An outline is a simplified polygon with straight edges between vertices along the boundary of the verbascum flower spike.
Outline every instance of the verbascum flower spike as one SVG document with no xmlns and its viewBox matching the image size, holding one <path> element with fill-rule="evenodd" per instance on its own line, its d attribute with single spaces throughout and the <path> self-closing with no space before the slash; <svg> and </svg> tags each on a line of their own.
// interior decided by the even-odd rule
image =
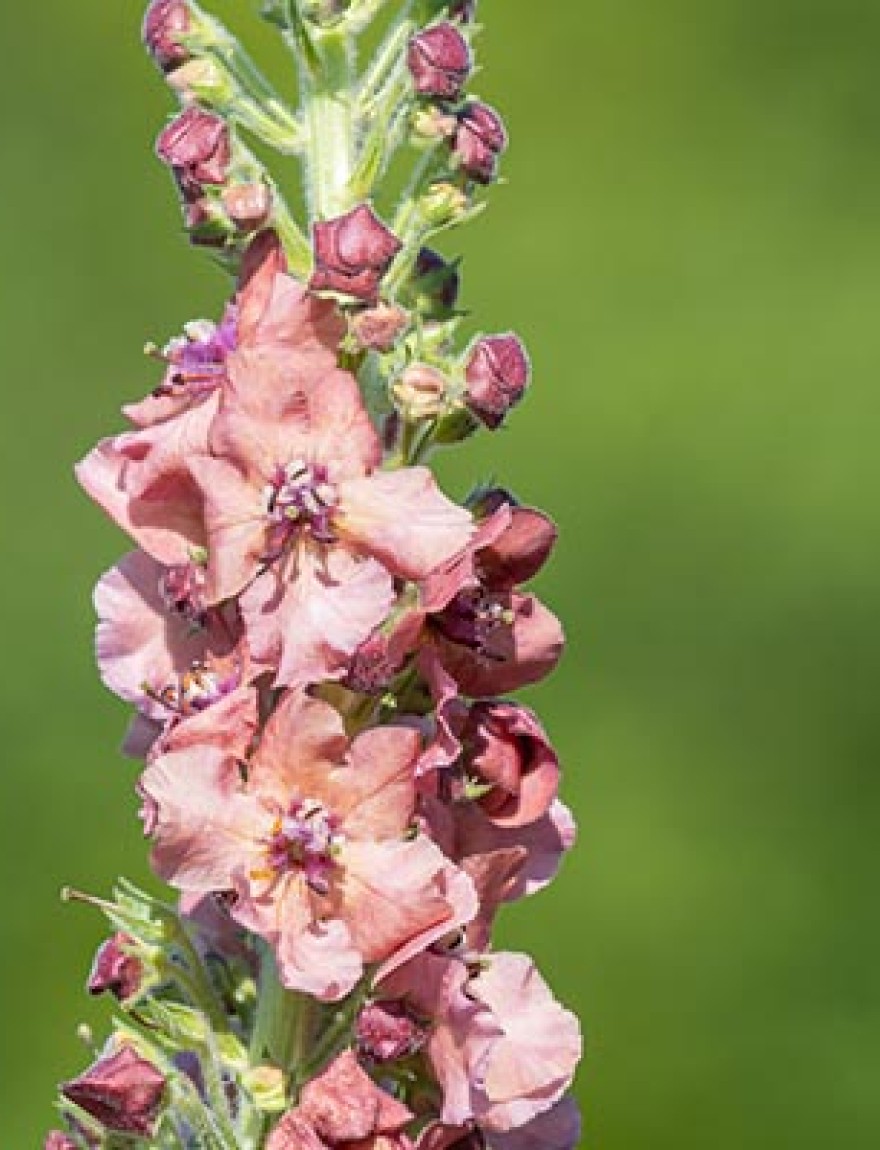
<svg viewBox="0 0 880 1150">
<path fill-rule="evenodd" d="M 494 949 L 494 923 L 506 904 L 534 895 L 552 881 L 576 837 L 573 817 L 558 795 L 564 770 L 538 715 L 508 695 L 552 672 L 565 642 L 557 616 L 526 588 L 557 542 L 553 521 L 498 487 L 477 489 L 462 505 L 443 491 L 429 465 L 434 453 L 509 418 L 533 375 L 523 343 L 511 332 L 460 341 L 460 263 L 427 246 L 432 237 L 476 216 L 508 142 L 500 115 L 465 91 L 474 67 L 474 0 L 418 0 L 394 12 L 385 0 L 267 0 L 261 12 L 290 51 L 301 98 L 291 107 L 240 44 L 220 21 L 191 0 L 152 0 L 141 36 L 179 106 L 159 132 L 155 152 L 173 176 L 189 239 L 213 252 L 233 278 L 212 319 L 192 319 L 146 348 L 159 365 L 151 393 L 125 403 L 126 427 L 101 441 L 76 468 L 83 488 L 129 538 L 128 551 L 96 584 L 97 660 L 103 683 L 133 710 L 123 747 L 140 772 L 132 781 L 154 872 L 174 892 L 163 902 L 120 880 L 111 900 L 65 892 L 104 913 L 111 931 L 94 956 L 86 987 L 114 1007 L 113 1034 L 88 1068 L 60 1086 L 60 1119 L 43 1144 L 50 1150 L 117 1146 L 231 1150 L 571 1150 L 580 1126 L 570 1091 L 581 1050 L 580 1029 L 527 956 Z M 301 162 L 302 190 L 286 189 L 267 154 Z M 396 207 L 384 183 L 392 158 L 411 170 Z M 376 50 L 360 65 L 365 33 Z"/>
</svg>

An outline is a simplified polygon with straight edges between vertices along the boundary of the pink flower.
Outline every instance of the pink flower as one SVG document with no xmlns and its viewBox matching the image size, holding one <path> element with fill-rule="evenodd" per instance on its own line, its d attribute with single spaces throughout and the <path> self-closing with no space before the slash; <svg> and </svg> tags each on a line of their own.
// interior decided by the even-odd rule
<svg viewBox="0 0 880 1150">
<path fill-rule="evenodd" d="M 239 594 L 249 643 L 256 662 L 277 668 L 278 684 L 297 684 L 342 674 L 351 653 L 387 615 L 394 598 L 393 577 L 417 581 L 464 546 L 472 531 L 470 515 L 443 496 L 428 469 L 418 467 L 392 472 L 377 471 L 382 452 L 353 376 L 327 362 L 322 371 L 301 372 L 295 354 L 275 355 L 268 352 L 259 359 L 230 358 L 230 387 L 211 433 L 212 456 L 191 459 L 190 469 L 204 495 L 209 554 L 207 598 L 210 603 Z M 290 298 L 294 315 L 305 303 Z"/>
<path fill-rule="evenodd" d="M 333 1150 L 344 1147 L 350 1150 L 409 1150 L 412 1144 L 403 1129 L 415 1117 L 408 1108 L 375 1085 L 359 1065 L 352 1051 L 344 1051 L 322 1073 L 303 1088 L 298 1105 L 283 1117 L 267 1141 L 267 1150 Z"/>
<path fill-rule="evenodd" d="M 238 762 L 214 745 L 193 746 L 159 757 L 142 776 L 146 826 L 155 841 L 153 863 L 159 875 L 186 892 L 234 891 L 233 917 L 273 945 L 283 984 L 331 1001 L 346 995 L 362 975 L 364 963 L 383 963 L 389 969 L 472 917 L 477 909 L 473 886 L 424 835 L 408 836 L 416 803 L 412 769 L 418 750 L 418 733 L 404 727 L 384 727 L 365 732 L 348 744 L 339 714 L 329 706 L 298 691 L 288 693 L 272 715 L 241 786 Z"/>
<path fill-rule="evenodd" d="M 548 1150 L 574 1150 L 580 1139 L 580 1117 L 576 1102 L 567 1095 L 557 1104 L 522 1126 L 503 1133 L 491 1132 L 488 1137 L 477 1125 L 455 1127 L 433 1122 L 425 1127 L 416 1142 L 416 1150 L 487 1150 Z"/>
</svg>

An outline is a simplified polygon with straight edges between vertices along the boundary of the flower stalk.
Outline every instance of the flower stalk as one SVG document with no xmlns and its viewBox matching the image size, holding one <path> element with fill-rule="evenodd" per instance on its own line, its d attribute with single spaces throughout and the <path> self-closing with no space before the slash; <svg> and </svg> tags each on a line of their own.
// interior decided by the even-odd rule
<svg viewBox="0 0 880 1150">
<path fill-rule="evenodd" d="M 425 246 L 427 239 L 479 214 L 508 140 L 498 113 L 467 96 L 474 0 L 420 0 L 391 11 L 381 48 L 360 68 L 358 37 L 391 7 L 386 0 L 266 0 L 262 10 L 293 52 L 300 106 L 289 107 L 274 84 L 221 22 L 190 0 L 151 0 L 143 40 L 181 106 L 160 134 L 156 152 L 172 173 L 188 234 L 234 276 L 219 319 L 194 321 L 152 354 L 164 366 L 152 393 L 124 408 L 129 430 L 101 442 L 76 469 L 81 485 L 135 545 L 96 587 L 98 665 L 105 684 L 134 709 L 124 749 L 140 766 L 136 786 L 153 869 L 178 895 L 170 906 L 121 881 L 111 902 L 69 891 L 66 898 L 98 907 L 113 931 L 94 959 L 88 990 L 116 999 L 113 1033 L 84 1074 L 61 1085 L 64 1127 L 47 1136 L 46 1150 L 187 1146 L 188 1150 L 463 1150 L 574 1150 L 580 1125 L 570 1089 L 582 1045 L 577 1020 L 555 1000 L 530 958 L 493 948 L 493 923 L 505 906 L 546 886 L 575 840 L 574 819 L 559 798 L 560 763 L 536 715 L 507 695 L 550 674 L 563 651 L 560 621 L 527 588 L 557 541 L 553 521 L 500 488 L 478 489 L 460 503 L 443 492 L 427 464 L 434 452 L 501 425 L 531 383 L 528 353 L 513 332 L 486 335 L 460 346 L 459 265 Z M 250 139 L 301 162 L 306 210 L 297 214 L 272 166 L 252 150 Z M 383 182 L 390 159 L 404 151 L 412 171 L 394 212 Z"/>
</svg>

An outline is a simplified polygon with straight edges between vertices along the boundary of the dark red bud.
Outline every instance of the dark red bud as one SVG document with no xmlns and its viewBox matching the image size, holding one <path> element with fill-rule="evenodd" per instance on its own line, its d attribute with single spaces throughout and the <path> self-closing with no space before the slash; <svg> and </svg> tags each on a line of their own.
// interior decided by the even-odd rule
<svg viewBox="0 0 880 1150">
<path fill-rule="evenodd" d="M 190 13 L 186 0 L 152 0 L 146 11 L 142 28 L 142 41 L 160 69 L 166 72 L 171 70 L 190 59 L 190 53 L 180 40 L 190 29 Z"/>
<path fill-rule="evenodd" d="M 161 1107 L 166 1085 L 166 1079 L 153 1064 L 137 1054 L 132 1047 L 125 1045 L 113 1054 L 102 1056 L 81 1076 L 61 1085 L 61 1093 L 109 1130 L 148 1138 L 153 1135 Z"/>
<path fill-rule="evenodd" d="M 451 19 L 455 19 L 463 23 L 468 23 L 473 22 L 476 17 L 477 0 L 453 0 L 449 7 L 449 15 Z"/>
<path fill-rule="evenodd" d="M 407 62 L 416 90 L 420 95 L 449 100 L 457 99 L 471 71 L 472 63 L 469 45 L 461 33 L 451 23 L 442 23 L 423 30 L 410 40 L 407 53 Z"/>
<path fill-rule="evenodd" d="M 465 372 L 467 384 L 467 403 L 470 410 L 490 428 L 499 427 L 509 409 L 521 400 L 530 380 L 530 364 L 525 348 L 517 336 L 512 333 L 483 337 L 472 348 Z"/>
<path fill-rule="evenodd" d="M 309 286 L 314 290 L 335 292 L 371 303 L 377 303 L 380 282 L 403 245 L 366 204 L 360 204 L 345 215 L 315 224 L 313 235 L 315 258 L 315 268 Z"/>
<path fill-rule="evenodd" d="M 108 992 L 114 995 L 120 1002 L 124 1002 L 136 994 L 140 986 L 143 972 L 143 967 L 141 961 L 126 950 L 126 946 L 131 944 L 132 940 L 122 932 L 118 932 L 102 944 L 96 953 L 87 983 L 87 989 L 91 994 L 96 995 Z"/>
<path fill-rule="evenodd" d="M 497 113 L 488 105 L 475 101 L 466 105 L 460 112 L 452 147 L 454 156 L 461 170 L 471 179 L 479 183 L 487 184 L 493 181 L 497 173 L 498 159 L 507 146 L 507 134 L 503 122 Z"/>
<path fill-rule="evenodd" d="M 156 152 L 160 159 L 173 168 L 182 188 L 207 184 L 220 185 L 226 180 L 231 154 L 231 146 L 228 126 L 223 119 L 196 106 L 191 106 L 169 123 L 159 136 L 156 143 Z"/>
</svg>

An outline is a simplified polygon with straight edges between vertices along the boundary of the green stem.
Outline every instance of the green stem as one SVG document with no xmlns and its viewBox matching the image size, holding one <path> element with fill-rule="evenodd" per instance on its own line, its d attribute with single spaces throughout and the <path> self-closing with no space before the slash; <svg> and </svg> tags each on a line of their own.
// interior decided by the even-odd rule
<svg viewBox="0 0 880 1150">
<path fill-rule="evenodd" d="M 267 946 L 262 946 L 258 1003 L 249 1053 L 252 1065 L 258 1065 L 266 1055 L 278 1066 L 287 1072 L 296 1071 L 301 1065 L 310 1035 L 311 1021 L 314 1003 L 309 996 L 285 989 L 280 981 L 274 955 Z"/>
<path fill-rule="evenodd" d="M 352 88 L 353 64 L 353 48 L 349 37 L 342 32 L 331 30 L 313 33 L 314 59 L 308 58 L 306 52 L 300 49 L 300 71 L 307 135 L 305 147 L 307 194 L 311 219 L 329 219 L 343 214 L 352 206 L 351 179 L 354 166 L 354 130 Z"/>
</svg>

